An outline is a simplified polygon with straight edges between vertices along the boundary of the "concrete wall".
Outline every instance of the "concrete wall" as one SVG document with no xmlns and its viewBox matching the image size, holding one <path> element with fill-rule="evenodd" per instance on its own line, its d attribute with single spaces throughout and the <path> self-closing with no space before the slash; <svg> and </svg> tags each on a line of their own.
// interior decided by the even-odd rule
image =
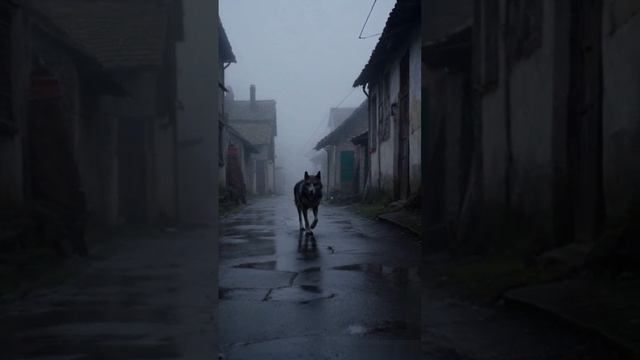
<svg viewBox="0 0 640 360">
<path fill-rule="evenodd" d="M 201 0 L 184 0 L 183 4 L 184 18 L 184 41 L 177 44 L 178 99 L 183 105 L 183 109 L 178 112 L 179 162 L 179 216 L 181 221 L 189 223 L 214 223 L 217 216 L 218 182 L 218 76 L 216 66 L 218 62 L 218 43 L 216 17 L 218 12 L 217 1 Z"/>
<path fill-rule="evenodd" d="M 632 0 L 610 0 L 605 2 L 603 17 L 603 84 L 604 88 L 603 101 L 603 154 L 605 205 L 608 220 L 612 225 L 635 221 L 627 218 L 630 210 L 635 209 L 636 213 L 640 202 L 640 166 L 637 159 L 640 149 L 640 40 L 640 2 Z"/>
</svg>

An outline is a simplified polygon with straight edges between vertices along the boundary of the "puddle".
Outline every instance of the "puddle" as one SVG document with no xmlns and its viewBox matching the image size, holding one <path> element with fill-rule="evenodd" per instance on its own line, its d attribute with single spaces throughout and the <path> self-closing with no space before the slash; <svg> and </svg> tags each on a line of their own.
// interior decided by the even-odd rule
<svg viewBox="0 0 640 360">
<path fill-rule="evenodd" d="M 348 327 L 347 332 L 348 334 L 353 335 L 363 335 L 367 333 L 368 329 L 365 327 L 361 325 L 352 325 Z"/>
<path fill-rule="evenodd" d="M 409 324 L 405 321 L 401 320 L 385 320 L 379 322 L 367 325 L 363 324 L 354 324 L 347 327 L 346 333 L 350 335 L 380 335 L 387 334 L 392 335 L 415 334 L 419 334 L 419 325 L 415 324 Z"/>
<path fill-rule="evenodd" d="M 232 267 L 237 268 L 246 268 L 264 270 L 275 270 L 277 262 L 275 261 L 268 261 L 266 262 L 245 263 L 234 266 Z"/>
<path fill-rule="evenodd" d="M 308 285 L 304 285 L 297 287 L 290 287 L 277 289 L 273 289 L 264 299 L 266 301 L 275 301 L 296 302 L 300 304 L 307 304 L 312 302 L 326 300 L 334 298 L 337 295 L 333 293 L 329 294 L 323 293 L 322 289 L 316 286 Z"/>
<path fill-rule="evenodd" d="M 354 271 L 361 272 L 379 277 L 387 277 L 397 284 L 406 284 L 413 281 L 419 281 L 418 270 L 417 268 L 411 268 L 399 267 L 375 264 L 353 264 L 349 265 L 346 265 L 334 267 L 331 269 L 345 271 Z"/>
<path fill-rule="evenodd" d="M 318 286 L 312 285 L 301 285 L 300 288 L 304 291 L 315 293 L 322 293 L 322 291 Z"/>
<path fill-rule="evenodd" d="M 228 244 L 233 245 L 246 243 L 250 242 L 246 239 L 240 238 L 226 238 L 226 237 L 221 240 L 222 245 L 223 244 Z"/>
</svg>

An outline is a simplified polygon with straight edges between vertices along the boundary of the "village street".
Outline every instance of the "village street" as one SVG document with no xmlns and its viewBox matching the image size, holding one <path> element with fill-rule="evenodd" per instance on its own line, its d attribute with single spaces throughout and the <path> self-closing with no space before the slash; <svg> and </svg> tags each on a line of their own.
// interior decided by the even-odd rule
<svg viewBox="0 0 640 360">
<path fill-rule="evenodd" d="M 548 359 L 584 360 L 589 359 L 623 359 L 602 341 L 563 323 L 520 309 L 504 306 L 478 306 L 455 297 L 434 285 L 436 274 L 430 270 L 429 261 L 423 266 L 423 282 L 419 280 L 420 250 L 413 236 L 393 226 L 361 217 L 347 207 L 321 205 L 318 226 L 315 230 L 316 247 L 310 239 L 305 250 L 304 235 L 300 241 L 297 214 L 290 196 L 255 198 L 249 206 L 222 221 L 219 276 L 220 300 L 218 308 L 221 351 L 227 360 L 246 359 L 418 359 L 432 360 L 519 359 L 541 360 Z"/>
<path fill-rule="evenodd" d="M 321 205 L 319 212 L 319 223 L 314 231 L 315 243 L 300 236 L 297 213 L 291 195 L 254 199 L 248 207 L 222 221 L 223 233 L 220 244 L 220 268 L 219 272 L 220 300 L 218 308 L 221 351 L 229 359 L 418 359 L 420 355 L 420 314 L 419 247 L 414 237 L 392 226 L 366 219 L 355 214 L 349 208 Z"/>
</svg>

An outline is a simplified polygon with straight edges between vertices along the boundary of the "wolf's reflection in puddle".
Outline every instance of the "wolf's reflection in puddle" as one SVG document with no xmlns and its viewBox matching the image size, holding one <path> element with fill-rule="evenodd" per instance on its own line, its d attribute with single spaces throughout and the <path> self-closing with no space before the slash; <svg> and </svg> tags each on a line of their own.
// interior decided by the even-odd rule
<svg viewBox="0 0 640 360">
<path fill-rule="evenodd" d="M 302 255 L 304 260 L 312 260 L 318 258 L 319 255 L 317 247 L 317 243 L 314 234 L 309 234 L 300 230 L 298 240 L 298 252 Z"/>
</svg>

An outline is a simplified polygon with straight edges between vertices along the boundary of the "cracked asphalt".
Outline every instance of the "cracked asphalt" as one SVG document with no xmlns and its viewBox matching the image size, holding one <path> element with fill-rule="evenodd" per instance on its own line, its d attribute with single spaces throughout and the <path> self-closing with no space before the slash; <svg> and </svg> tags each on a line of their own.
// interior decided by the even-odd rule
<svg viewBox="0 0 640 360">
<path fill-rule="evenodd" d="M 354 214 L 349 208 L 321 205 L 319 212 L 319 222 L 312 239 L 299 232 L 297 213 L 291 197 L 279 196 L 254 200 L 249 206 L 221 221 L 223 234 L 220 241 L 219 295 L 218 315 L 219 319 L 220 350 L 226 359 L 420 359 L 420 281 L 419 277 L 420 251 L 414 236 L 393 226 L 364 218 Z"/>
</svg>

